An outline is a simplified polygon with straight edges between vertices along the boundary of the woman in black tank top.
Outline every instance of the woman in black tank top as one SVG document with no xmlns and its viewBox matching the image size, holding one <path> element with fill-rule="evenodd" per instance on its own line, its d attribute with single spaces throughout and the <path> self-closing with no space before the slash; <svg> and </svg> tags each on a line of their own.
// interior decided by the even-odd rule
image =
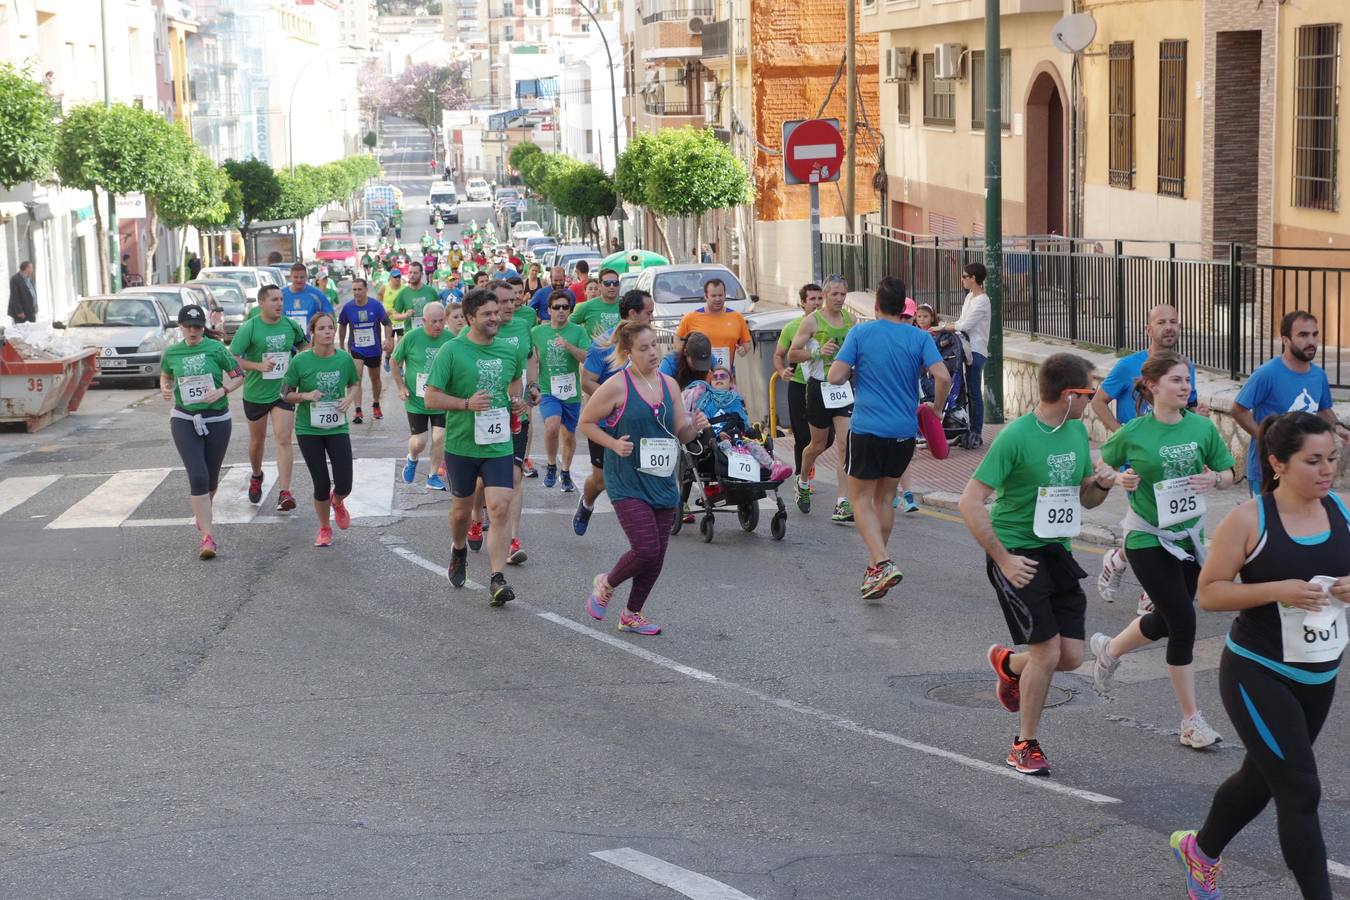
<svg viewBox="0 0 1350 900">
<path fill-rule="evenodd" d="M 1202 610 L 1238 612 L 1221 659 L 1219 679 L 1222 701 L 1247 750 L 1240 769 L 1219 787 L 1200 832 L 1177 831 L 1170 843 L 1186 874 L 1190 897 L 1218 897 L 1219 856 L 1230 841 L 1274 799 L 1282 853 L 1305 898 L 1332 898 L 1319 815 L 1320 785 L 1312 746 L 1329 713 L 1346 636 L 1345 603 L 1350 603 L 1350 513 L 1331 489 L 1341 447 L 1328 422 L 1305 412 L 1268 418 L 1259 433 L 1264 493 L 1231 512 L 1216 529 L 1209 557 L 1200 576 L 1198 601 Z"/>
</svg>

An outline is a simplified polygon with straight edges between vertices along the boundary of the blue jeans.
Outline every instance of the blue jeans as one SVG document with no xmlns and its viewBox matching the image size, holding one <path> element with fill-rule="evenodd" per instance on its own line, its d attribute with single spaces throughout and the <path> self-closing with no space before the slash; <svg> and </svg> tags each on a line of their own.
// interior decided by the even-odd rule
<svg viewBox="0 0 1350 900">
<path fill-rule="evenodd" d="M 981 354 L 972 352 L 972 361 L 966 371 L 967 389 L 970 403 L 971 433 L 977 436 L 981 436 L 984 423 L 984 408 L 982 386 L 982 376 L 987 357 Z"/>
</svg>

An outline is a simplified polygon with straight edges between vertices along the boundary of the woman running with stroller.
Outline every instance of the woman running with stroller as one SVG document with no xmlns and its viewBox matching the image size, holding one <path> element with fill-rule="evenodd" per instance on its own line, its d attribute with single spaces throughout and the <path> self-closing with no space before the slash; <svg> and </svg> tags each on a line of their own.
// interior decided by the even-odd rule
<svg viewBox="0 0 1350 900">
<path fill-rule="evenodd" d="M 629 539 L 630 549 L 623 554 L 610 572 L 596 575 L 585 608 L 594 619 L 602 620 L 616 588 L 631 577 L 633 583 L 625 609 L 620 614 L 619 630 L 644 635 L 659 635 L 661 627 L 642 616 L 645 601 L 660 574 L 672 526 L 680 500 L 675 474 L 680 445 L 692 439 L 709 425 L 702 413 L 687 414 L 673 379 L 658 370 L 662 354 L 651 326 L 625 319 L 617 327 L 612 338 L 614 366 L 623 376 L 609 379 L 592 394 L 580 415 L 579 428 L 590 442 L 603 446 L 606 487 L 619 523 Z"/>
</svg>

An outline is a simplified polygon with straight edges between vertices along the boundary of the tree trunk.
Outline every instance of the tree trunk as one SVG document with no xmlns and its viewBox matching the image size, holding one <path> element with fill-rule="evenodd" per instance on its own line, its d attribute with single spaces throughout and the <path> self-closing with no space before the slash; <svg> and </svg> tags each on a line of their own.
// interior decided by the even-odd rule
<svg viewBox="0 0 1350 900">
<path fill-rule="evenodd" d="M 100 293 L 109 294 L 111 289 L 110 278 L 110 271 L 107 258 L 107 245 L 105 229 L 97 189 L 91 189 L 96 226 L 97 252 L 99 275 L 99 286 Z"/>
<path fill-rule="evenodd" d="M 665 254 L 672 263 L 678 263 L 678 257 L 673 253 L 669 239 L 661 222 L 661 217 L 653 215 L 652 219 L 659 237 L 665 250 Z"/>
<path fill-rule="evenodd" d="M 695 218 L 695 237 L 693 251 L 694 258 L 692 261 L 698 263 L 702 261 L 702 238 L 703 214 L 698 214 Z"/>
<path fill-rule="evenodd" d="M 143 272 L 143 284 L 148 285 L 154 283 L 153 259 L 159 243 L 157 211 L 157 202 L 152 196 L 146 196 L 146 212 L 147 242 Z"/>
</svg>

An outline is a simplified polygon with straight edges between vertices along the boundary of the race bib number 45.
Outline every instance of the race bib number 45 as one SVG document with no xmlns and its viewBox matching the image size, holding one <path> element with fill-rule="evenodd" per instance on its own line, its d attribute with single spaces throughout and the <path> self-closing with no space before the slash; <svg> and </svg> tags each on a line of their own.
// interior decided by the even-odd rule
<svg viewBox="0 0 1350 900">
<path fill-rule="evenodd" d="M 1042 486 L 1038 488 L 1033 523 L 1034 535 L 1044 539 L 1077 537 L 1081 529 L 1082 511 L 1079 486 Z"/>
<path fill-rule="evenodd" d="M 501 443 L 509 438 L 510 434 L 509 414 L 506 408 L 495 408 L 474 413 L 474 430 L 475 444 L 487 446 Z"/>
</svg>

